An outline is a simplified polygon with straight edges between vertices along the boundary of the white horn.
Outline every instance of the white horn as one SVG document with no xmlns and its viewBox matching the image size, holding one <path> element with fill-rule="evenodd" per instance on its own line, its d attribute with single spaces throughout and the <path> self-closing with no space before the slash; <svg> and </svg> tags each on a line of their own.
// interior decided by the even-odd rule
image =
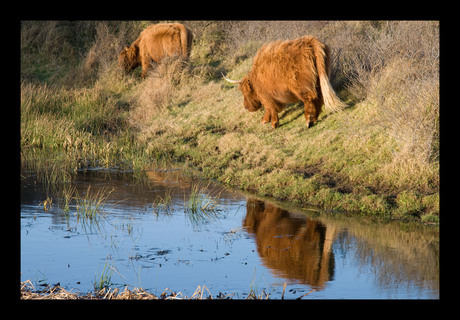
<svg viewBox="0 0 460 320">
<path fill-rule="evenodd" d="M 237 81 L 236 80 L 232 80 L 228 78 L 222 73 L 221 73 L 225 80 L 229 82 L 229 83 L 233 83 L 237 84 L 241 83 L 241 80 Z"/>
</svg>

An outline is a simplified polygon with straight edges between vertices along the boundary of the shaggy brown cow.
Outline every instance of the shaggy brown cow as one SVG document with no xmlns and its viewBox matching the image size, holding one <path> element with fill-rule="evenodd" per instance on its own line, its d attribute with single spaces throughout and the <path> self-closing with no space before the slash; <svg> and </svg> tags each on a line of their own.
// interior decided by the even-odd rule
<svg viewBox="0 0 460 320">
<path fill-rule="evenodd" d="M 307 127 L 316 122 L 321 110 L 322 104 L 324 103 L 326 111 L 330 112 L 338 110 L 344 106 L 333 90 L 329 81 L 330 67 L 330 55 L 328 47 L 313 36 L 305 36 L 298 39 L 285 41 L 281 40 L 266 44 L 259 50 L 254 59 L 252 70 L 240 81 L 231 80 L 223 76 L 226 80 L 232 83 L 239 83 L 239 88 L 243 94 L 245 108 L 250 111 L 255 111 L 264 106 L 266 111 L 261 123 L 271 122 L 274 129 L 279 125 L 278 114 L 286 104 L 303 101 L 304 105 Z"/>
<path fill-rule="evenodd" d="M 126 46 L 121 52 L 119 58 L 119 66 L 127 72 L 132 70 L 142 64 L 142 72 L 141 76 L 145 77 L 152 59 L 155 63 L 159 63 L 165 56 L 181 56 L 185 59 L 188 59 L 190 55 L 193 37 L 191 31 L 181 24 L 177 23 L 166 23 L 164 24 L 155 24 L 150 26 L 143 30 L 138 38 L 134 41 L 130 47 Z"/>
</svg>

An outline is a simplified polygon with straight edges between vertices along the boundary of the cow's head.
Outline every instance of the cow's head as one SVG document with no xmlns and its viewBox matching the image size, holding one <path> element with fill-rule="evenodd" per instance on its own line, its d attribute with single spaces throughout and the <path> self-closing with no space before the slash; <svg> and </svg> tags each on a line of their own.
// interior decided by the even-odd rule
<svg viewBox="0 0 460 320">
<path fill-rule="evenodd" d="M 244 103 L 244 107 L 249 111 L 253 112 L 259 110 L 262 106 L 262 105 L 256 94 L 250 81 L 247 75 L 246 77 L 244 77 L 239 86 L 239 90 L 243 93 Z"/>
<path fill-rule="evenodd" d="M 248 76 L 246 76 L 241 80 L 233 80 L 229 79 L 224 75 L 222 74 L 225 80 L 231 83 L 239 84 L 239 89 L 243 94 L 244 102 L 244 106 L 247 110 L 252 112 L 255 111 L 259 110 L 262 106 L 261 102 L 260 101 L 257 96 L 256 92 L 254 90 L 250 80 Z"/>
<path fill-rule="evenodd" d="M 121 52 L 119 56 L 118 63 L 119 61 L 119 67 L 123 69 L 126 73 L 127 72 L 131 71 L 140 65 L 139 56 L 139 51 L 138 47 L 134 46 L 129 47 L 125 46 L 125 47 Z"/>
</svg>

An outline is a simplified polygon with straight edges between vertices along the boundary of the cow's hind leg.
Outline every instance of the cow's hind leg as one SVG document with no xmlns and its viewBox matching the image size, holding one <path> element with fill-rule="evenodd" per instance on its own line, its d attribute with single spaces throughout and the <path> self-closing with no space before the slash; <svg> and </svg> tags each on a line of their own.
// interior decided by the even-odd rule
<svg viewBox="0 0 460 320">
<path fill-rule="evenodd" d="M 318 115 L 315 100 L 318 100 L 316 99 L 312 99 L 309 97 L 305 99 L 303 99 L 304 105 L 304 113 L 308 129 L 309 128 L 310 128 L 312 124 L 316 123 Z"/>
<path fill-rule="evenodd" d="M 271 110 L 271 124 L 273 128 L 277 128 L 279 126 L 279 122 L 278 115 L 277 111 L 273 110 Z"/>
<path fill-rule="evenodd" d="M 323 101 L 321 97 L 318 98 L 314 100 L 315 108 L 316 112 L 315 117 L 316 120 L 314 121 L 316 122 L 322 110 Z"/>
</svg>

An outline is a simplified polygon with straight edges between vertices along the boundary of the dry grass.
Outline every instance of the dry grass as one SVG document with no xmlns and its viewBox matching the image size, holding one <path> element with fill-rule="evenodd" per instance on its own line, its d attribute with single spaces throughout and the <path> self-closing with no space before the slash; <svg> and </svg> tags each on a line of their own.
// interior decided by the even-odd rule
<svg viewBox="0 0 460 320">
<path fill-rule="evenodd" d="M 158 113 L 162 112 L 170 105 L 182 97 L 178 93 L 180 86 L 186 86 L 190 89 L 190 83 L 187 83 L 189 70 L 183 60 L 179 58 L 170 59 L 166 58 L 163 64 L 153 66 L 145 80 L 139 85 L 131 102 L 134 107 L 131 116 L 131 122 L 133 126 L 137 126 L 141 125 L 143 121 L 150 119 Z"/>
<path fill-rule="evenodd" d="M 42 290 L 37 291 L 30 280 L 21 282 L 21 299 L 26 300 L 103 300 L 147 300 L 170 299 L 175 299 L 179 295 L 171 292 L 168 294 L 166 289 L 160 296 L 156 296 L 139 288 L 135 288 L 131 290 L 127 287 L 122 291 L 116 288 L 114 289 L 104 288 L 93 293 L 84 294 L 77 292 L 68 291 L 59 285 L 52 286 L 48 286 Z"/>
<path fill-rule="evenodd" d="M 194 293 L 190 296 L 183 295 L 181 292 L 175 292 L 167 288 L 158 296 L 148 292 L 141 288 L 128 289 L 127 285 L 122 292 L 117 288 L 104 288 L 93 293 L 86 293 L 67 291 L 58 284 L 54 286 L 48 286 L 38 292 L 29 279 L 21 283 L 21 299 L 26 300 L 200 300 L 207 299 L 211 300 L 218 299 L 232 299 L 236 294 L 224 294 L 220 293 L 214 297 L 206 286 L 198 286 Z M 263 292 L 261 293 L 253 293 L 248 295 L 246 299 L 269 299 L 269 295 Z M 299 299 L 305 296 L 303 294 Z"/>
<path fill-rule="evenodd" d="M 439 80 L 435 78 L 422 78 L 423 66 L 418 65 L 417 61 L 413 62 L 405 59 L 394 59 L 381 73 L 372 80 L 368 101 L 375 104 L 379 111 L 377 120 L 378 124 L 387 128 L 398 145 L 397 157 L 409 157 L 421 163 L 428 163 L 432 159 L 436 159 L 439 154 L 439 146 L 436 142 L 439 138 Z"/>
<path fill-rule="evenodd" d="M 41 290 L 37 291 L 29 279 L 21 283 L 21 288 L 20 292 L 22 300 L 210 300 L 235 299 L 235 293 L 227 294 L 220 293 L 214 297 L 205 285 L 201 286 L 199 285 L 191 296 L 184 295 L 180 292 L 175 292 L 167 288 L 158 296 L 148 292 L 141 288 L 128 289 L 127 285 L 122 292 L 119 288 L 103 288 L 92 293 L 85 293 L 68 291 L 58 284 L 53 286 L 48 286 Z M 270 299 L 270 294 L 265 293 L 265 291 L 257 292 L 251 289 L 245 300 L 266 300 Z M 313 290 L 298 297 L 297 300 L 299 300 L 316 291 L 317 290 Z M 287 284 L 284 285 L 281 299 L 284 299 L 284 293 Z M 237 299 L 242 299 L 238 297 Z"/>
</svg>

